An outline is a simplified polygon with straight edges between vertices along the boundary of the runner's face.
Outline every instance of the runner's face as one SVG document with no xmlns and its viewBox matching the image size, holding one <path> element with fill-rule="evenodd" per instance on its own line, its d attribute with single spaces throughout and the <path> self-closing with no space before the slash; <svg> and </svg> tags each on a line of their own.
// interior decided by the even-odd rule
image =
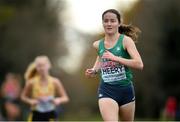
<svg viewBox="0 0 180 122">
<path fill-rule="evenodd" d="M 44 59 L 38 59 L 40 60 L 36 60 L 36 68 L 39 74 L 44 75 L 48 73 L 50 67 L 46 60 Z"/>
<path fill-rule="evenodd" d="M 103 18 L 103 28 L 104 26 L 105 33 L 110 35 L 114 34 L 118 32 L 118 27 L 119 29 L 120 24 L 117 18 L 117 15 L 113 13 L 109 12 L 105 14 Z"/>
</svg>

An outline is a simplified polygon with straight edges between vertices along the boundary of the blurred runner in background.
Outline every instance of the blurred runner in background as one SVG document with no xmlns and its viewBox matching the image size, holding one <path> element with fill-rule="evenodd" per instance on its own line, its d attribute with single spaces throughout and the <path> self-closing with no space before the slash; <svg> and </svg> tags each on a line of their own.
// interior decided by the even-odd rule
<svg viewBox="0 0 180 122">
<path fill-rule="evenodd" d="M 29 65 L 25 74 L 26 83 L 22 93 L 21 95 L 21 99 L 26 103 L 28 103 L 31 107 L 32 112 L 31 113 L 28 119 L 30 121 L 47 121 L 56 120 L 57 118 L 57 114 L 55 110 L 56 108 L 56 106 L 60 105 L 69 101 L 69 99 L 65 90 L 61 82 L 58 78 L 52 77 L 49 73 L 49 69 L 51 68 L 51 64 L 50 61 L 47 56 L 40 56 L 36 57 L 34 62 Z"/>
</svg>

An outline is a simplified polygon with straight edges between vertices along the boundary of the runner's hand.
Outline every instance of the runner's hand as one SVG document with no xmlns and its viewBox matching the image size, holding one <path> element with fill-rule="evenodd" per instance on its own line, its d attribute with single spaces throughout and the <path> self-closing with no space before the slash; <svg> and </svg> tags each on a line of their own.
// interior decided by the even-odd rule
<svg viewBox="0 0 180 122">
<path fill-rule="evenodd" d="M 58 98 L 53 99 L 52 101 L 54 104 L 56 106 L 60 104 L 61 104 L 61 100 Z"/>
<path fill-rule="evenodd" d="M 102 57 L 102 58 L 106 59 L 110 59 L 112 61 L 116 61 L 117 60 L 117 56 L 116 56 L 110 52 L 109 51 L 105 51 Z"/>
<path fill-rule="evenodd" d="M 85 75 L 89 77 L 94 77 L 97 73 L 97 71 L 95 69 L 91 68 L 92 69 L 88 69 L 85 71 Z"/>
<path fill-rule="evenodd" d="M 39 101 L 35 99 L 31 99 L 30 101 L 30 105 L 33 106 L 37 105 L 39 102 Z"/>
</svg>

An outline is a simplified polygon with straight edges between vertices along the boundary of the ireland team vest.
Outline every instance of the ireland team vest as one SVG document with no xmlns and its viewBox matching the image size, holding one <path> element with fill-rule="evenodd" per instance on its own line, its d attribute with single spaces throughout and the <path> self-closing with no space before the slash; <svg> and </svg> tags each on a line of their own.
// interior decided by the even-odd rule
<svg viewBox="0 0 180 122">
<path fill-rule="evenodd" d="M 127 50 L 124 50 L 123 45 L 123 40 L 124 36 L 125 35 L 121 34 L 118 40 L 114 46 L 115 47 L 109 48 L 111 49 L 106 49 L 104 43 L 104 39 L 101 39 L 99 45 L 98 56 L 99 54 L 101 65 L 101 76 L 102 82 L 108 83 L 111 84 L 118 84 L 124 86 L 125 86 L 129 85 L 132 81 L 132 73 L 129 68 L 123 65 L 118 62 L 112 61 L 108 59 L 104 59 L 100 57 L 102 57 L 104 52 L 107 50 L 116 56 L 122 57 L 128 59 L 130 59 L 130 55 L 128 54 Z"/>
</svg>

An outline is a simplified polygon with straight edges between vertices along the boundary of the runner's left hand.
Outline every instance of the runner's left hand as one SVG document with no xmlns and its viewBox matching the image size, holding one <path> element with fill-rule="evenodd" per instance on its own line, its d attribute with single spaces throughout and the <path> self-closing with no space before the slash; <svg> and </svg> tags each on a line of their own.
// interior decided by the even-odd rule
<svg viewBox="0 0 180 122">
<path fill-rule="evenodd" d="M 58 106 L 57 105 L 61 104 L 61 102 L 59 98 L 56 98 L 51 101 L 55 104 L 54 105 Z"/>
</svg>

